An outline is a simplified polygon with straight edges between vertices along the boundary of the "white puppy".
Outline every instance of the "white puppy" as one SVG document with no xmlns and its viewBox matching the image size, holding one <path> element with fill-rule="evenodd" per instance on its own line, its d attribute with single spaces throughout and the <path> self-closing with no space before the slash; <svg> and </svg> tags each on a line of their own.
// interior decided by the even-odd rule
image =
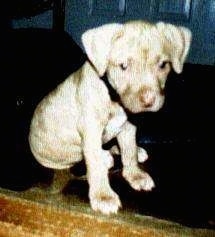
<svg viewBox="0 0 215 237">
<path fill-rule="evenodd" d="M 123 167 L 122 175 L 135 190 L 150 190 L 155 186 L 152 178 L 145 172 L 138 167 L 138 160 L 143 161 L 147 158 L 147 154 L 144 150 L 137 147 L 135 138 L 136 127 L 128 122 L 124 108 L 133 113 L 148 111 L 158 111 L 164 103 L 164 90 L 166 79 L 171 67 L 178 73 L 182 72 L 183 64 L 188 53 L 191 39 L 191 32 L 185 28 L 163 23 L 151 24 L 141 21 L 134 21 L 123 24 L 109 24 L 87 31 L 83 34 L 82 39 L 89 60 L 77 71 L 70 76 L 53 91 L 42 100 L 35 110 L 30 129 L 29 139 L 31 150 L 35 157 L 43 166 L 58 170 L 65 170 L 65 174 L 73 164 L 84 159 L 87 167 L 87 177 L 89 185 L 89 197 L 91 206 L 94 210 L 107 214 L 116 213 L 121 205 L 119 197 L 110 187 L 108 176 L 108 170 L 112 165 L 112 157 L 110 152 L 102 150 L 102 144 L 114 137 L 118 139 Z M 101 78 L 106 72 L 108 80 L 120 97 L 120 103 L 112 102 L 106 85 Z M 55 180 L 54 184 L 61 184 L 68 180 L 66 178 L 59 181 Z"/>
</svg>

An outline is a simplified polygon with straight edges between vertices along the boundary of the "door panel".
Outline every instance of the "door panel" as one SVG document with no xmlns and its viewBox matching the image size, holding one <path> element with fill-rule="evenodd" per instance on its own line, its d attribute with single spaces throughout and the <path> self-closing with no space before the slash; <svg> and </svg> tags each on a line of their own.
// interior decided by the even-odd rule
<svg viewBox="0 0 215 237">
<path fill-rule="evenodd" d="M 103 16 L 108 15 L 113 15 L 111 16 L 117 15 L 121 16 L 124 15 L 125 11 L 125 0 L 112 0 L 110 5 L 110 0 L 91 0 L 89 1 L 90 13 L 92 15 L 99 15 Z"/>
<path fill-rule="evenodd" d="M 192 1 L 190 0 L 174 0 L 174 5 L 172 0 L 168 0 L 164 1 L 155 1 L 154 11 L 156 14 L 157 18 L 164 19 L 174 20 L 187 21 L 189 20 L 191 12 L 191 5 Z"/>
<path fill-rule="evenodd" d="M 193 34 L 193 38 L 190 53 L 188 58 L 188 62 L 204 64 L 215 64 L 215 0 L 137 0 L 66 0 L 65 17 L 65 30 L 70 33 L 75 41 L 81 46 L 81 36 L 87 29 L 99 26 L 99 25 L 114 22 L 125 22 L 125 21 L 138 19 L 152 21 L 152 22 L 163 21 L 185 26 L 191 29 Z M 47 23 L 50 18 L 50 14 L 46 12 L 46 16 L 39 16 L 28 19 L 14 20 L 12 25 L 16 28 L 31 27 L 46 27 Z"/>
</svg>

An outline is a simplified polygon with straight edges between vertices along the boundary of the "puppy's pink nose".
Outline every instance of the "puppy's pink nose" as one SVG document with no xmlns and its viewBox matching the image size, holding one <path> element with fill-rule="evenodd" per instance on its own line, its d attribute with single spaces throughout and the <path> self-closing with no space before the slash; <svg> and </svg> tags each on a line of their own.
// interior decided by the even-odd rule
<svg viewBox="0 0 215 237">
<path fill-rule="evenodd" d="M 140 95 L 139 98 L 144 107 L 150 107 L 154 104 L 155 100 L 156 99 L 153 91 L 149 89 L 146 89 L 148 90 L 144 90 Z"/>
</svg>

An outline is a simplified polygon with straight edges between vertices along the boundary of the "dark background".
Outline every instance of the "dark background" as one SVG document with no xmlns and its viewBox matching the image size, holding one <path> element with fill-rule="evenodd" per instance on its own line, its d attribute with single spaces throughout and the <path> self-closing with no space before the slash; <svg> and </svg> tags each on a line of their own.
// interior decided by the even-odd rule
<svg viewBox="0 0 215 237">
<path fill-rule="evenodd" d="M 80 34 L 88 28 L 107 22 L 122 22 L 129 19 L 145 19 L 156 21 L 161 19 L 167 21 L 188 26 L 193 32 L 194 37 L 190 54 L 182 74 L 178 75 L 172 72 L 168 78 L 166 90 L 166 101 L 162 110 L 156 113 L 148 113 L 128 116 L 130 120 L 138 127 L 137 142 L 148 151 L 150 158 L 143 166 L 155 180 L 156 188 L 151 192 L 134 192 L 121 177 L 120 172 L 114 172 L 110 176 L 112 186 L 120 195 L 124 207 L 133 210 L 138 213 L 156 216 L 176 221 L 191 226 L 213 228 L 215 219 L 214 204 L 215 197 L 213 193 L 215 185 L 214 158 L 214 123 L 215 119 L 214 80 L 215 45 L 214 40 L 214 1 L 176 1 L 174 6 L 168 1 L 130 1 L 79 1 L 71 0 L 65 1 L 20 0 L 13 2 L 1 3 L 1 41 L 0 45 L 1 75 L 1 122 L 0 187 L 19 191 L 26 190 L 39 181 L 46 181 L 50 179 L 52 172 L 42 167 L 36 162 L 31 153 L 27 141 L 30 121 L 34 110 L 38 102 L 70 74 L 82 65 L 86 58 L 80 47 Z M 87 201 L 87 182 L 78 182 L 73 184 L 77 188 L 72 191 Z M 77 173 L 84 173 L 84 164 L 81 164 L 73 170 Z M 117 161 L 114 170 L 120 170 L 121 163 Z"/>
</svg>

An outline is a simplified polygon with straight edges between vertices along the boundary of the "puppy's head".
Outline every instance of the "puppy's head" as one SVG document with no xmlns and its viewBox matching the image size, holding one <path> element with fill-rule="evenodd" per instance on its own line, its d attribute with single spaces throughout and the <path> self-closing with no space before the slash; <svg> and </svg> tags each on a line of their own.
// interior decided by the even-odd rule
<svg viewBox="0 0 215 237">
<path fill-rule="evenodd" d="M 123 24 L 109 24 L 93 29 L 89 30 L 83 34 L 82 41 L 89 59 L 92 63 L 100 76 L 107 72 L 109 82 L 118 93 L 124 106 L 133 113 L 148 111 L 156 111 L 160 109 L 164 102 L 164 89 L 167 76 L 172 67 L 178 73 L 182 72 L 184 62 L 189 50 L 191 39 L 191 32 L 186 28 L 160 22 L 156 24 L 151 24 L 140 21 L 136 21 Z"/>
</svg>

